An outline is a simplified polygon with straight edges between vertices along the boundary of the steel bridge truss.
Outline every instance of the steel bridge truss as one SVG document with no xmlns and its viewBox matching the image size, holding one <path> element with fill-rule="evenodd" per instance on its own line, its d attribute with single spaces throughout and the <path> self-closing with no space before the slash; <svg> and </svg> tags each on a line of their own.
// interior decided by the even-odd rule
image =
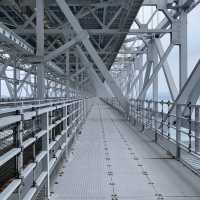
<svg viewBox="0 0 200 200">
<path fill-rule="evenodd" d="M 188 20 L 188 14 L 199 5 L 200 1 L 161 1 L 145 0 L 133 25 L 136 31 L 131 31 L 131 36 L 127 36 L 111 69 L 111 75 L 123 92 L 123 95 L 129 99 L 129 111 L 125 113 L 123 108 L 117 98 L 109 99 L 103 99 L 109 104 L 125 115 L 130 123 L 136 128 L 143 133 L 150 134 L 153 140 L 169 151 L 173 156 L 180 160 L 194 171 L 199 174 L 200 168 L 200 164 L 199 157 L 200 153 L 199 120 L 199 107 L 198 102 L 200 94 L 199 86 L 200 76 L 200 61 L 197 62 L 190 74 L 188 74 L 188 50 L 187 46 L 188 40 L 187 34 L 188 30 L 187 24 Z M 179 65 L 177 66 L 179 74 L 174 72 L 168 61 L 170 55 L 175 48 L 179 50 L 177 58 Z M 159 84 L 163 84 L 165 82 L 169 92 L 168 96 L 159 93 Z M 161 71 L 163 71 L 162 81 L 159 77 Z"/>
<path fill-rule="evenodd" d="M 65 159 L 65 152 L 68 152 L 73 142 L 73 138 L 78 135 L 81 126 L 91 105 L 86 97 L 108 97 L 108 103 L 122 112 L 135 127 L 142 131 L 151 130 L 155 141 L 165 146 L 178 159 L 189 158 L 196 159 L 199 155 L 200 146 L 199 131 L 199 108 L 196 104 L 200 94 L 200 88 L 198 84 L 200 80 L 200 62 L 198 62 L 188 77 L 187 30 L 187 21 L 188 15 L 200 2 L 199 0 L 129 0 L 125 1 L 119 0 L 80 0 L 29 0 L 11 1 L 3 0 L 0 3 L 0 62 L 0 120 L 0 171 L 1 175 L 0 186 L 0 199 L 37 199 L 38 195 L 44 199 L 50 196 L 50 187 L 55 172 L 54 167 Z M 169 92 L 171 101 L 165 102 L 159 102 L 159 85 L 158 78 L 160 70 L 164 72 L 165 79 Z M 179 83 L 177 84 L 168 61 L 170 53 L 178 47 L 179 53 Z M 167 48 L 162 44 L 165 37 L 169 37 Z M 187 141 L 183 142 L 182 138 L 187 137 Z M 116 99 L 111 99 L 112 95 Z M 145 13 L 145 9 L 149 10 Z"/>
<path fill-rule="evenodd" d="M 2 42 L 2 53 L 4 57 L 7 56 L 9 61 L 13 62 L 11 66 L 11 78 L 8 80 L 6 71 L 8 63 L 3 62 L 5 67 L 2 66 L 2 84 L 5 85 L 8 91 L 6 95 L 13 99 L 17 99 L 23 97 L 32 97 L 37 98 L 65 96 L 69 95 L 69 90 L 75 91 L 73 93 L 85 95 L 95 95 L 104 96 L 108 94 L 104 85 L 104 81 L 109 86 L 113 94 L 118 97 L 125 109 L 128 104 L 127 99 L 123 96 L 121 91 L 112 78 L 108 70 L 109 70 L 127 33 L 142 3 L 142 0 L 129 1 L 126 3 L 119 1 L 115 2 L 111 0 L 105 2 L 99 1 L 93 3 L 86 1 L 50 1 L 47 3 L 39 0 L 29 2 L 23 1 L 10 3 L 5 1 L 0 3 L 3 23 L 7 25 L 11 37 L 16 36 L 28 44 L 25 46 L 27 51 L 19 51 L 19 43 L 6 45 Z M 80 60 L 80 51 L 86 55 L 87 59 L 85 64 L 85 59 Z M 92 67 L 85 66 L 89 61 Z M 25 65 L 22 71 L 21 64 Z"/>
<path fill-rule="evenodd" d="M 199 1 L 160 1 L 145 0 L 139 14 L 137 15 L 140 17 L 135 19 L 133 27 L 137 27 L 135 31 L 131 31 L 131 36 L 126 38 L 111 70 L 114 78 L 127 98 L 131 99 L 131 98 L 144 100 L 145 98 L 157 101 L 159 97 L 158 90 L 159 86 L 158 79 L 159 72 L 163 70 L 165 80 L 161 80 L 166 83 L 169 94 L 168 99 L 176 103 L 189 103 L 196 104 L 200 94 L 197 87 L 199 80 L 199 76 L 197 75 L 199 68 L 199 63 L 198 61 L 193 71 L 188 77 L 188 60 L 187 37 L 187 21 L 188 15 L 199 3 Z M 177 46 L 179 52 L 177 60 L 179 64 L 178 68 L 180 73 L 175 76 L 179 76 L 179 83 L 178 85 L 168 61 L 170 54 Z M 168 37 L 168 41 L 166 42 L 166 37 Z M 165 47 L 167 42 L 167 48 Z"/>
</svg>

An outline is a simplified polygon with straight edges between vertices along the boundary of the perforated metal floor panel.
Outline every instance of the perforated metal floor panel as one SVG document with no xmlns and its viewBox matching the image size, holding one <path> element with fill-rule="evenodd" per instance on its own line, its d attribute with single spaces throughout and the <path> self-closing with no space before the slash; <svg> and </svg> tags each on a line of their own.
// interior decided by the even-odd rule
<svg viewBox="0 0 200 200">
<path fill-rule="evenodd" d="M 157 200 L 161 199 L 174 200 L 200 200 L 200 179 L 194 174 L 180 163 L 173 159 L 162 149 L 141 133 L 137 133 L 129 127 L 127 122 L 115 111 L 111 108 L 103 103 L 98 101 L 92 110 L 83 129 L 82 134 L 79 138 L 74 147 L 73 159 L 68 163 L 65 164 L 65 168 L 62 169 L 64 173 L 59 176 L 54 187 L 54 192 L 51 197 L 51 200 Z"/>
</svg>

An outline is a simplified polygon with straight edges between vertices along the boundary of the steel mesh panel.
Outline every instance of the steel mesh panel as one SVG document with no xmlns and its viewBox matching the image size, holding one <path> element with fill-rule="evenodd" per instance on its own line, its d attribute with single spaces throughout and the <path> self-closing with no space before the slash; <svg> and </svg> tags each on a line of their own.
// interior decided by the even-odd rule
<svg viewBox="0 0 200 200">
<path fill-rule="evenodd" d="M 23 130 L 24 128 L 23 135 L 23 141 L 24 141 L 30 138 L 30 137 L 34 137 L 34 135 L 40 131 L 41 131 L 40 124 L 40 119 L 38 116 L 36 119 L 32 119 L 24 122 Z"/>
<path fill-rule="evenodd" d="M 23 141 L 27 140 L 28 138 L 32 137 L 33 133 L 32 131 L 33 125 L 33 124 L 32 120 L 27 120 L 29 121 L 25 121 L 23 125 L 24 132 L 23 133 Z"/>
<path fill-rule="evenodd" d="M 9 183 L 15 178 L 16 178 L 17 174 L 16 165 L 16 157 L 13 158 L 0 167 L 0 192 L 2 192 Z"/>
<path fill-rule="evenodd" d="M 60 120 L 63 116 L 63 110 L 62 109 L 58 109 L 54 111 L 53 110 L 52 123 L 54 123 L 58 120 Z"/>
<path fill-rule="evenodd" d="M 15 146 L 16 142 L 15 141 L 14 132 L 11 128 L 10 130 L 5 130 L 0 132 L 0 156 L 7 152 Z"/>
<path fill-rule="evenodd" d="M 63 130 L 63 123 L 61 123 L 57 125 L 54 130 L 55 132 L 55 136 L 60 135 L 62 130 Z"/>
<path fill-rule="evenodd" d="M 33 152 L 33 145 L 30 145 L 30 146 L 25 149 L 24 148 L 23 155 L 23 166 L 24 168 L 29 164 L 34 161 Z"/>
<path fill-rule="evenodd" d="M 35 144 L 35 151 L 36 157 L 42 150 L 42 138 L 41 138 L 37 140 Z"/>
<path fill-rule="evenodd" d="M 41 189 L 37 196 L 36 196 L 35 200 L 47 200 L 47 187 L 45 184 Z"/>
</svg>

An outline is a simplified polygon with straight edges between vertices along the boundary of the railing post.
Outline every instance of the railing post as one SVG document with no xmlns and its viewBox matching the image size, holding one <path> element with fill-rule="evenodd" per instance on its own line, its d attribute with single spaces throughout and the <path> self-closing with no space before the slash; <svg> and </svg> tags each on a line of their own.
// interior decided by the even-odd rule
<svg viewBox="0 0 200 200">
<path fill-rule="evenodd" d="M 65 136 L 64 141 L 67 142 L 67 127 L 68 129 L 67 124 L 67 104 L 66 101 L 64 105 L 66 106 L 63 107 L 64 111 L 63 109 L 64 114 L 65 120 L 64 119 L 63 129 L 65 132 Z M 65 162 L 67 162 L 67 158 L 68 160 L 67 155 L 67 145 L 65 148 L 64 158 Z"/>
<path fill-rule="evenodd" d="M 23 150 L 22 146 L 23 140 L 23 133 L 24 131 L 23 126 L 24 116 L 23 111 L 21 108 L 19 111 L 18 109 L 18 114 L 22 115 L 21 116 L 21 119 L 19 123 L 17 125 L 16 130 L 15 128 L 16 133 L 17 145 L 16 143 L 17 147 L 17 148 L 21 148 L 21 150 L 18 156 L 17 157 L 17 162 L 16 167 L 18 178 L 22 179 L 23 163 Z M 21 195 L 20 191 L 22 187 L 22 185 L 21 185 L 18 190 L 18 195 L 19 199 L 21 199 Z"/>
<path fill-rule="evenodd" d="M 189 131 L 188 135 L 189 139 L 189 143 L 188 148 L 189 152 L 191 152 L 192 144 L 192 140 L 191 142 L 192 138 L 192 107 L 191 103 L 188 104 L 189 114 L 188 118 L 189 126 Z"/>
<path fill-rule="evenodd" d="M 149 125 L 149 129 L 150 127 L 151 119 L 150 115 L 151 117 L 151 110 L 150 112 L 151 105 L 151 101 L 147 101 L 147 120 L 146 125 L 147 123 L 147 129 Z"/>
<path fill-rule="evenodd" d="M 141 131 L 143 131 L 143 123 L 144 125 L 143 116 L 143 104 L 142 106 L 143 102 L 141 99 L 139 105 L 140 117 L 140 124 L 142 127 L 141 126 Z"/>
<path fill-rule="evenodd" d="M 86 109 L 87 111 L 86 105 L 87 99 L 84 99 L 83 105 L 84 103 L 83 108 L 83 112 L 84 122 L 86 118 Z"/>
<path fill-rule="evenodd" d="M 127 116 L 128 114 L 127 118 L 130 124 L 130 114 L 131 108 L 131 104 L 129 102 L 128 107 L 128 109 Z"/>
<path fill-rule="evenodd" d="M 180 144 L 181 142 L 181 129 L 180 131 L 181 127 L 181 105 L 177 104 L 176 107 L 176 159 L 179 160 L 180 160 L 181 154 Z"/>
<path fill-rule="evenodd" d="M 161 104 L 161 113 L 162 117 L 161 122 L 161 134 L 164 135 L 164 107 L 163 109 L 164 105 L 164 101 L 162 99 Z"/>
<path fill-rule="evenodd" d="M 139 101 L 137 99 L 137 104 L 136 117 L 136 124 L 138 127 L 139 121 Z"/>
<path fill-rule="evenodd" d="M 199 123 L 200 118 L 199 113 L 200 115 L 199 110 L 199 106 L 196 106 L 195 109 L 195 153 L 199 153 L 200 151 L 200 123 L 199 125 L 200 121 Z"/>
<path fill-rule="evenodd" d="M 153 101 L 150 101 L 150 122 L 151 120 L 150 125 L 151 130 L 153 127 L 153 108 L 152 104 L 153 106 Z"/>
<path fill-rule="evenodd" d="M 132 102 L 131 105 L 131 117 L 132 115 L 131 120 L 132 118 L 131 124 L 132 122 L 135 127 L 135 100 L 130 101 Z"/>
<path fill-rule="evenodd" d="M 141 131 L 144 131 L 145 129 L 145 115 L 144 117 L 145 113 L 145 101 L 141 100 L 140 106 L 141 112 L 141 127 L 142 125 Z"/>
<path fill-rule="evenodd" d="M 154 102 L 154 121 L 155 135 L 155 143 L 157 143 L 158 135 L 158 102 Z"/>
<path fill-rule="evenodd" d="M 168 134 L 168 138 L 169 140 L 171 136 L 170 133 L 170 113 L 169 115 L 170 107 L 170 102 L 169 100 L 167 104 L 168 104 L 167 118 L 167 126 L 168 130 L 167 130 L 168 132 L 167 136 Z"/>
</svg>

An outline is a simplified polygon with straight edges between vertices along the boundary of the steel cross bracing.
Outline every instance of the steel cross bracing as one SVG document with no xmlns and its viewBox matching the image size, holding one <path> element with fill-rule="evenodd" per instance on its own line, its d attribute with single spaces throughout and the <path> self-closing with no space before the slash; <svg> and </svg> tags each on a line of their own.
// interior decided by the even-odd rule
<svg viewBox="0 0 200 200">
<path fill-rule="evenodd" d="M 95 1 L 60 1 L 56 2 L 50 0 L 47 2 L 31 0 L 33 1 L 8 2 L 4 1 L 0 1 L 0 12 L 2 21 L 18 38 L 22 38 L 33 47 L 34 51 L 28 54 L 29 49 L 25 52 L 15 50 L 13 44 L 7 46 L 2 42 L 2 56 L 9 56 L 8 60 L 11 62 L 15 59 L 18 61 L 16 66 L 11 65 L 11 71 L 17 71 L 18 76 L 9 79 L 2 74 L 2 84 L 6 83 L 7 88 L 9 91 L 1 95 L 17 99 L 23 97 L 40 98 L 49 97 L 68 96 L 66 86 L 71 90 L 78 91 L 76 94 L 80 93 L 89 95 L 102 94 L 104 92 L 97 92 L 93 93 L 98 87 L 94 85 L 106 81 L 111 89 L 113 94 L 119 98 L 125 108 L 127 104 L 127 100 L 116 85 L 108 71 L 113 63 L 126 35 L 134 31 L 129 31 L 131 25 L 142 3 L 142 0 L 137 0 L 124 2 L 111 0 L 107 1 L 103 1 L 99 0 Z M 87 78 L 90 76 L 87 69 L 81 61 L 75 47 L 76 44 L 85 44 L 86 39 L 90 43 L 85 46 L 84 53 L 94 65 L 94 71 L 101 80 L 91 84 L 92 78 Z M 66 13 L 61 11 L 67 7 L 71 8 L 67 12 L 71 12 L 73 19 L 66 17 Z M 81 25 L 78 29 L 74 29 L 72 21 L 77 21 Z M 8 49 L 14 51 L 7 55 Z M 25 74 L 21 81 L 21 73 Z M 23 64 L 25 69 L 21 70 Z M 60 4 L 65 6 L 60 8 Z M 92 84 L 92 88 L 87 86 Z M 65 54 L 68 50 L 68 55 Z M 19 70 L 12 70 L 16 68 Z"/>
<path fill-rule="evenodd" d="M 90 106 L 90 101 L 81 98 L 94 96 L 105 97 L 113 96 L 117 99 L 109 99 L 110 104 L 114 106 L 128 118 L 129 122 L 140 130 L 153 132 L 155 141 L 165 146 L 176 158 L 189 164 L 192 169 L 199 173 L 199 154 L 200 150 L 199 127 L 199 106 L 195 105 L 199 97 L 200 91 L 198 86 L 200 65 L 199 61 L 190 75 L 188 74 L 187 33 L 187 18 L 189 13 L 198 6 L 200 0 L 106 0 L 28 0 L 13 1 L 1 0 L 0 5 L 0 97 L 2 101 L 8 98 L 8 102 L 1 104 L 0 121 L 1 136 L 0 140 L 7 141 L 2 146 L 3 152 L 0 156 L 0 169 L 6 169 L 10 164 L 9 173 L 13 181 L 9 182 L 6 172 L 1 188 L 0 199 L 6 200 L 11 197 L 26 200 L 39 196 L 43 197 L 50 196 L 50 185 L 53 179 L 54 173 L 53 167 L 55 162 L 62 163 L 63 149 L 69 151 L 65 141 L 67 132 L 79 134 L 79 123 L 83 122 L 83 115 Z M 169 55 L 176 46 L 179 51 L 179 83 L 177 84 L 168 61 Z M 159 74 L 163 70 L 171 102 L 159 101 Z M 165 36 L 169 37 L 167 49 L 163 45 L 162 41 Z M 31 176 L 31 186 L 27 186 L 28 181 L 24 179 Z M 33 153 L 32 157 L 28 155 L 30 145 Z M 148 17 L 145 16 L 145 8 L 149 8 Z M 45 158 L 47 162 L 43 164 L 41 169 L 41 162 Z M 31 99 L 26 101 L 18 101 L 22 98 Z M 70 147 L 74 141 L 67 141 Z M 182 138 L 182 134 L 188 139 Z"/>
<path fill-rule="evenodd" d="M 8 2 L 4 1 L 0 2 L 2 18 L 1 39 L 2 48 L 1 53 L 2 60 L 1 69 L 1 82 L 8 91 L 10 98 L 17 99 L 21 97 L 38 98 L 65 96 L 69 95 L 67 91 L 78 91 L 83 90 L 82 94 L 91 93 L 100 88 L 102 84 L 98 81 L 94 84 L 89 83 L 93 78 L 88 78 L 89 74 L 87 68 L 77 55 L 76 44 L 83 48 L 85 54 L 94 65 L 93 67 L 101 81 L 105 81 L 110 87 L 115 97 L 116 95 L 125 108 L 128 100 L 124 96 L 144 99 L 153 84 L 152 100 L 158 100 L 158 73 L 162 68 L 168 86 L 172 101 L 179 102 L 184 98 L 184 102 L 192 102 L 194 105 L 198 98 L 198 89 L 193 87 L 198 82 L 198 78 L 193 77 L 194 73 L 188 79 L 187 70 L 187 14 L 198 5 L 199 1 L 189 1 L 185 0 L 175 1 L 163 1 L 145 0 L 142 7 L 153 7 L 151 15 L 147 20 L 142 20 L 141 17 L 135 18 L 142 1 L 130 1 L 125 3 L 120 1 L 114 2 L 111 0 L 106 2 L 98 1 L 90 2 L 68 1 L 48 2 L 39 1 L 37 12 L 34 10 L 37 6 L 37 1 Z M 170 53 L 175 46 L 179 46 L 179 86 L 176 85 L 169 65 L 167 59 Z M 127 75 L 128 70 L 123 76 L 118 75 L 119 83 L 115 83 L 107 71 L 114 62 L 114 66 L 123 66 L 125 62 L 132 74 Z M 169 33 L 171 38 L 169 47 L 165 51 L 160 39 Z M 153 23 L 158 15 L 161 15 L 161 20 L 157 20 L 157 24 Z M 116 57 L 118 50 L 122 57 Z M 191 94 L 189 99 L 185 99 L 187 95 L 184 94 Z M 124 40 L 123 50 L 119 50 Z M 66 89 L 66 79 L 68 79 L 67 84 L 70 89 Z M 35 46 L 36 56 L 32 53 Z M 123 95 L 119 88 L 119 86 L 124 91 Z M 197 70 L 199 65 L 197 64 L 194 70 Z M 146 55 L 146 60 L 144 64 L 144 55 Z M 125 35 L 129 36 L 124 41 Z M 131 46 L 125 46 L 131 42 Z M 64 53 L 70 49 L 70 53 Z M 131 26 L 134 20 L 134 26 Z"/>
<path fill-rule="evenodd" d="M 86 117 L 92 105 L 92 100 L 84 97 L 101 96 L 111 96 L 105 85 L 109 86 L 112 94 L 117 96 L 123 108 L 128 110 L 128 101 L 113 79 L 109 71 L 130 28 L 142 3 L 142 0 L 130 0 L 125 2 L 113 0 L 104 1 L 100 0 L 69 1 L 39 0 L 23 1 L 4 1 L 0 1 L 0 13 L 2 25 L 0 27 L 0 87 L 0 98 L 2 102 L 0 106 L 0 173 L 0 199 L 4 200 L 11 199 L 19 200 L 38 199 L 50 199 L 50 185 L 54 183 L 54 175 L 58 172 L 57 168 L 64 160 L 69 159 L 68 155 Z M 21 98 L 26 100 L 20 101 Z"/>
<path fill-rule="evenodd" d="M 187 34 L 189 30 L 187 26 L 188 14 L 199 5 L 200 1 L 163 1 L 145 0 L 137 18 L 136 18 L 132 27 L 138 29 L 132 34 L 135 36 L 127 36 L 111 69 L 112 75 L 118 85 L 129 100 L 129 113 L 126 115 L 131 124 L 132 124 L 141 131 L 147 133 L 152 133 L 154 141 L 159 144 L 169 151 L 173 155 L 198 173 L 200 169 L 199 150 L 200 143 L 199 130 L 199 108 L 198 101 L 200 96 L 199 83 L 200 77 L 199 73 L 200 67 L 200 61 L 197 62 L 190 74 L 188 72 L 192 66 L 188 66 L 188 39 Z M 179 64 L 176 66 L 179 70 L 179 75 L 174 72 L 168 61 L 171 53 L 176 48 L 179 52 L 177 59 Z M 107 102 L 124 114 L 123 109 L 117 99 L 106 99 Z M 163 81 L 167 87 L 168 93 L 165 91 L 165 97 L 159 90 L 159 84 L 163 85 Z M 168 36 L 168 45 L 163 43 Z M 163 77 L 159 75 L 163 71 Z M 159 76 L 163 78 L 159 82 Z M 123 53 L 126 50 L 127 54 Z"/>
<path fill-rule="evenodd" d="M 9 102 L 1 102 L 0 107 L 0 177 L 0 199 L 3 200 L 11 199 L 20 200 L 36 199 L 40 198 L 44 200 L 50 197 L 50 184 L 52 184 L 54 180 L 53 174 L 57 172 L 56 167 L 64 160 L 69 159 L 68 155 L 72 146 L 73 142 L 81 131 L 81 127 L 84 122 L 93 103 L 93 99 L 67 99 L 63 98 L 61 99 L 32 100 Z"/>
<path fill-rule="evenodd" d="M 200 94 L 197 87 L 196 87 L 200 77 L 196 73 L 199 67 L 199 61 L 196 65 L 193 71 L 189 76 L 188 72 L 187 33 L 187 19 L 188 15 L 199 3 L 199 1 L 188 1 L 184 0 L 180 1 L 163 1 L 145 0 L 138 16 L 135 20 L 133 27 L 137 30 L 131 33 L 135 36 L 130 36 L 126 38 L 120 52 L 115 61 L 112 68 L 112 72 L 113 76 L 117 77 L 117 84 L 120 85 L 122 90 L 126 89 L 129 92 L 126 94 L 128 98 L 141 99 L 149 98 L 156 101 L 158 100 L 158 76 L 160 71 L 163 70 L 167 88 L 168 86 L 169 95 L 168 99 L 178 103 L 187 103 L 192 102 L 192 104 L 196 104 Z M 179 61 L 179 85 L 176 84 L 175 78 L 172 74 L 171 67 L 168 62 L 169 55 L 175 47 L 178 47 L 179 53 L 178 61 Z M 164 48 L 162 40 L 165 36 L 169 36 L 168 43 L 168 47 Z M 115 71 L 118 67 L 122 71 L 120 74 Z M 134 75 L 127 76 L 127 70 Z M 124 50 L 128 54 L 123 54 Z"/>
</svg>

